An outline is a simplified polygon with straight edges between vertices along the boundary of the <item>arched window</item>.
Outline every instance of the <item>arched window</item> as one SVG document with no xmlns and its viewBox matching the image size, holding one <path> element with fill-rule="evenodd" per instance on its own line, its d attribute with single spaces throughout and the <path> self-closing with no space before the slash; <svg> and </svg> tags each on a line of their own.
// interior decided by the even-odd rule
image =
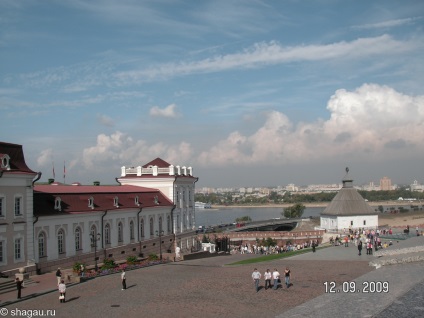
<svg viewBox="0 0 424 318">
<path fill-rule="evenodd" d="M 167 217 L 167 232 L 170 233 L 171 231 L 171 219 L 169 214 Z"/>
<path fill-rule="evenodd" d="M 130 240 L 133 240 L 134 238 L 134 222 L 132 221 L 130 221 L 130 226 L 129 224 L 130 228 Z"/>
<path fill-rule="evenodd" d="M 161 231 L 163 231 L 162 222 L 162 217 L 159 217 L 159 231 L 163 232 Z"/>
<path fill-rule="evenodd" d="M 123 240 L 123 227 L 122 222 L 119 222 L 118 225 L 118 242 L 122 242 Z"/>
<path fill-rule="evenodd" d="M 183 229 L 186 229 L 186 215 L 184 212 L 183 217 Z"/>
<path fill-rule="evenodd" d="M 140 224 L 140 240 L 142 240 L 143 239 L 145 235 L 144 228 L 144 219 L 141 219 Z"/>
<path fill-rule="evenodd" d="M 97 229 L 95 225 L 92 225 L 90 231 L 91 247 L 94 247 L 96 237 L 97 233 Z"/>
<path fill-rule="evenodd" d="M 65 253 L 65 237 L 63 229 L 60 229 L 58 232 L 57 238 L 58 246 L 58 253 L 61 254 Z"/>
<path fill-rule="evenodd" d="M 45 257 L 46 255 L 46 236 L 44 232 L 40 232 L 38 236 L 38 256 L 41 257 Z"/>
<path fill-rule="evenodd" d="M 82 249 L 81 230 L 78 226 L 75 230 L 75 250 L 77 251 Z"/>
<path fill-rule="evenodd" d="M 105 244 L 110 244 L 110 226 L 108 222 L 105 226 L 104 230 Z"/>
<path fill-rule="evenodd" d="M 150 235 L 154 235 L 153 218 L 150 218 Z"/>
</svg>

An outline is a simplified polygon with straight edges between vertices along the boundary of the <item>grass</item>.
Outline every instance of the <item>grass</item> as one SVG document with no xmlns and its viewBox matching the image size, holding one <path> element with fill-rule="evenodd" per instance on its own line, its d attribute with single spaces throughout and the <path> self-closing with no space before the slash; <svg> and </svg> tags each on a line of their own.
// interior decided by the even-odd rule
<svg viewBox="0 0 424 318">
<path fill-rule="evenodd" d="M 293 256 L 302 254 L 312 252 L 312 248 L 306 248 L 308 249 L 303 249 L 295 251 L 293 251 L 277 254 L 273 254 L 261 256 L 255 258 L 251 258 L 244 260 L 228 264 L 226 266 L 239 265 L 251 264 L 270 261 L 286 258 Z M 322 249 L 331 246 L 331 245 L 327 246 L 321 246 L 316 248 L 316 250 Z"/>
</svg>

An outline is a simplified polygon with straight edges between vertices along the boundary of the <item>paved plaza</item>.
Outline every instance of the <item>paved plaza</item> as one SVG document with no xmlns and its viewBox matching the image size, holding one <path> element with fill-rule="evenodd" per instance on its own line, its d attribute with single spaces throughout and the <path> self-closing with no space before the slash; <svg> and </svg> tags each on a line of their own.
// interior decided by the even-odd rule
<svg viewBox="0 0 424 318">
<path fill-rule="evenodd" d="M 375 256 L 367 255 L 358 256 L 354 243 L 348 247 L 340 246 L 320 249 L 315 253 L 308 253 L 285 259 L 250 265 L 230 266 L 225 265 L 243 259 L 255 257 L 257 255 L 231 255 L 153 266 L 127 272 L 127 290 L 121 290 L 120 274 L 116 274 L 98 278 L 67 288 L 67 302 L 63 304 L 59 303 L 57 291 L 51 292 L 5 306 L 9 311 L 15 309 L 56 309 L 56 317 L 113 317 L 117 316 L 132 317 L 323 317 L 414 317 L 423 316 L 422 294 L 424 286 L 424 262 L 417 262 L 400 265 L 383 266 L 379 270 L 369 265 L 369 261 L 374 260 Z M 263 274 L 268 267 L 271 271 L 276 268 L 282 273 L 287 265 L 291 270 L 293 287 L 275 290 L 265 290 L 261 281 L 262 288 L 256 294 L 251 276 L 254 266 Z M 366 293 L 362 292 L 344 293 L 341 289 L 341 283 L 354 280 L 360 290 L 363 282 L 389 282 L 389 293 Z M 324 282 L 336 282 L 338 293 L 325 293 Z M 55 284 L 54 274 L 45 274 L 43 285 Z M 5 295 L 2 303 L 14 295 Z M 408 242 L 395 242 L 395 247 Z M 29 288 L 23 290 L 23 294 L 30 292 Z M 413 244 L 422 244 L 422 240 Z"/>
</svg>

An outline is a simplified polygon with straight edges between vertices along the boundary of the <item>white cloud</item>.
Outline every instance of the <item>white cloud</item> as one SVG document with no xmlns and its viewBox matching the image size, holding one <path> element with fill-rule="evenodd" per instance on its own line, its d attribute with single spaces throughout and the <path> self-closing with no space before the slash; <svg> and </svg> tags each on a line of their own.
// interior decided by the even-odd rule
<svg viewBox="0 0 424 318">
<path fill-rule="evenodd" d="M 210 149 L 201 153 L 197 162 L 201 165 L 213 165 L 218 166 L 235 164 L 248 165 L 267 165 L 275 163 L 295 163 L 322 162 L 341 157 L 346 157 L 365 160 L 380 160 L 387 157 L 394 158 L 402 158 L 402 151 L 408 151 L 408 155 L 424 155 L 424 141 L 421 134 L 424 129 L 424 96 L 410 96 L 400 93 L 389 87 L 372 84 L 365 84 L 354 91 L 338 90 L 330 99 L 326 108 L 332 113 L 327 121 L 321 120 L 311 123 L 300 123 L 295 127 L 286 116 L 280 112 L 276 111 L 269 112 L 264 126 L 250 136 L 244 136 L 237 132 L 233 132 L 226 138 Z"/>
<path fill-rule="evenodd" d="M 388 28 L 401 26 L 406 24 L 410 24 L 422 18 L 420 17 L 414 17 L 412 18 L 398 19 L 385 21 L 376 23 L 368 24 L 358 25 L 351 27 L 354 29 L 367 29 L 384 28 Z"/>
<path fill-rule="evenodd" d="M 177 108 L 175 104 L 171 104 L 164 108 L 160 108 L 157 106 L 152 107 L 150 110 L 150 115 L 154 117 L 159 117 L 174 118 L 179 117 L 179 113 L 177 112 Z"/>
<path fill-rule="evenodd" d="M 159 156 L 164 160 L 179 164 L 186 164 L 193 160 L 193 152 L 189 143 L 183 142 L 176 144 L 169 145 L 161 142 L 153 144 L 149 144 L 143 140 L 134 141 L 134 139 L 126 134 L 118 131 L 109 136 L 104 134 L 98 135 L 96 145 L 83 150 L 82 159 L 82 163 L 86 169 L 97 168 L 102 169 L 110 164 L 117 164 L 130 166 L 132 165 L 136 166 L 144 164 Z"/>
<path fill-rule="evenodd" d="M 40 166 L 50 165 L 53 161 L 53 151 L 51 148 L 42 150 L 37 159 L 37 164 Z"/>
<path fill-rule="evenodd" d="M 97 116 L 97 120 L 103 125 L 105 126 L 112 127 L 114 126 L 114 122 L 112 118 L 106 115 L 102 114 L 98 114 Z"/>
<path fill-rule="evenodd" d="M 243 69 L 267 65 L 271 65 L 303 61 L 318 61 L 338 59 L 348 60 L 354 58 L 360 58 L 391 54 L 393 55 L 410 50 L 417 45 L 412 42 L 395 40 L 389 34 L 371 38 L 362 38 L 349 42 L 342 41 L 337 43 L 318 45 L 305 45 L 286 47 L 275 41 L 267 43 L 257 43 L 251 47 L 239 53 L 221 55 L 198 61 L 173 63 L 164 64 L 141 70 L 119 72 L 115 74 L 117 79 L 121 84 L 148 81 L 192 74 L 203 73 L 210 73 L 235 69 Z"/>
</svg>

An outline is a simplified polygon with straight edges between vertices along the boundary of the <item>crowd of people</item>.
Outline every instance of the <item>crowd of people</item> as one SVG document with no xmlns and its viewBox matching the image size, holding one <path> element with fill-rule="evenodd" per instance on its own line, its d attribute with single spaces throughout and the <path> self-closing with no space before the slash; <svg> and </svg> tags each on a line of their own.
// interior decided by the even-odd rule
<svg viewBox="0 0 424 318">
<path fill-rule="evenodd" d="M 277 254 L 282 253 L 299 250 L 306 248 L 312 247 L 314 250 L 318 245 L 318 240 L 309 240 L 311 241 L 306 241 L 302 243 L 294 244 L 290 243 L 290 242 L 282 246 L 276 245 L 277 246 L 254 245 L 256 244 L 251 245 L 250 243 L 246 243 L 243 245 L 233 246 L 231 252 L 233 254 L 258 254 L 262 255 Z"/>
</svg>

